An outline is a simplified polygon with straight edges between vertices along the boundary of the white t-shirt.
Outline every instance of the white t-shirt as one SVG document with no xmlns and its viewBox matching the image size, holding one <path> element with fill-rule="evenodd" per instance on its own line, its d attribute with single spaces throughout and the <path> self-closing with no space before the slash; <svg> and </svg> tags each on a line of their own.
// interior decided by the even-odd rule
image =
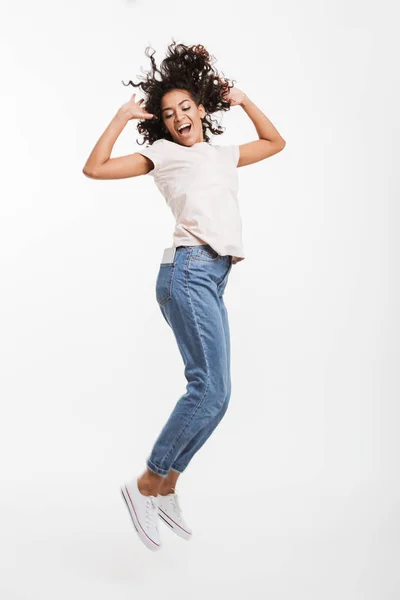
<svg viewBox="0 0 400 600">
<path fill-rule="evenodd" d="M 173 213 L 176 223 L 173 235 L 173 246 L 209 244 L 220 255 L 233 255 L 232 263 L 245 259 L 242 243 L 242 225 L 237 195 L 238 187 L 237 165 L 239 158 L 239 145 L 222 146 L 199 142 L 189 147 L 164 139 L 160 139 L 148 146 L 139 147 L 137 152 L 149 158 L 155 167 L 149 172 Z"/>
</svg>

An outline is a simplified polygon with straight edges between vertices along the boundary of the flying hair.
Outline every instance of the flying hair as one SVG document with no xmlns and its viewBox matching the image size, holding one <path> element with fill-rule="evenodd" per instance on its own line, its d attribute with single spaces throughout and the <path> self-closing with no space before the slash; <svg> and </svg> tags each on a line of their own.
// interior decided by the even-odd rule
<svg viewBox="0 0 400 600">
<path fill-rule="evenodd" d="M 126 85 L 131 85 L 136 88 L 140 87 L 144 97 L 144 104 L 147 111 L 155 115 L 153 119 L 138 120 L 137 131 L 144 137 L 144 143 L 151 144 L 157 140 L 163 138 L 173 141 L 171 135 L 164 126 L 161 113 L 161 101 L 164 94 L 169 91 L 178 89 L 187 91 L 196 105 L 203 104 L 206 114 L 202 120 L 203 134 L 204 141 L 209 142 L 210 138 L 209 134 L 218 135 L 224 134 L 224 128 L 211 116 L 216 112 L 230 110 L 230 102 L 223 97 L 234 84 L 234 80 L 227 79 L 214 68 L 215 58 L 201 44 L 189 46 L 176 42 L 174 38 L 169 46 L 165 57 L 158 68 L 154 57 L 155 51 L 149 45 L 144 52 L 151 62 L 151 70 L 147 72 L 142 70 L 146 74 L 139 83 L 135 83 L 130 80 Z"/>
</svg>

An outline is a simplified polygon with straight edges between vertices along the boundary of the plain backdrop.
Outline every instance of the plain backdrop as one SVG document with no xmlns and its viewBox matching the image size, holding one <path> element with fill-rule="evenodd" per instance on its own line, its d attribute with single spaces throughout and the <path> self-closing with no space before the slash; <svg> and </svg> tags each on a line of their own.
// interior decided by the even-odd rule
<svg viewBox="0 0 400 600">
<path fill-rule="evenodd" d="M 0 588 L 2 600 L 171 599 L 270 598 L 276 600 L 391 600 L 399 598 L 399 452 L 398 187 L 399 82 L 396 2 L 361 1 L 207 2 L 78 0 L 22 2 L 3 1 L 0 14 L 1 84 L 1 379 Z M 143 471 L 151 446 L 186 385 L 180 353 L 155 300 L 155 282 L 163 249 L 171 244 L 174 218 L 150 176 L 108 182 L 87 179 L 81 171 L 88 155 L 120 106 L 136 91 L 123 85 L 150 68 L 144 49 L 151 44 L 158 65 L 172 39 L 187 44 L 203 44 L 216 59 L 215 66 L 264 111 L 287 142 L 283 151 L 264 161 L 238 170 L 245 260 L 233 266 L 225 295 L 231 328 L 232 392 L 230 407 L 218 429 L 194 458 L 177 486 L 184 514 L 194 533 L 191 542 L 182 541 L 160 523 L 163 547 L 159 553 L 150 553 L 137 537 L 120 493 L 120 485 Z M 242 144 L 258 138 L 253 124 L 240 106 L 216 116 L 226 131 L 213 142 Z M 115 144 L 112 156 L 134 153 L 141 138 L 131 120 Z"/>
</svg>

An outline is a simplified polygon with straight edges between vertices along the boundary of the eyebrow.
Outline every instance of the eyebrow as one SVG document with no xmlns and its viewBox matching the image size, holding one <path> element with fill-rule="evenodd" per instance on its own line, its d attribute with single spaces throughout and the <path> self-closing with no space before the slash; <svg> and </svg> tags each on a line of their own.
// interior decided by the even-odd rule
<svg viewBox="0 0 400 600">
<path fill-rule="evenodd" d="M 172 107 L 166 107 L 160 112 L 164 112 L 166 110 L 171 109 L 172 111 Z M 183 102 L 187 101 L 189 101 L 191 100 L 187 98 L 185 99 L 179 103 L 180 106 Z"/>
</svg>

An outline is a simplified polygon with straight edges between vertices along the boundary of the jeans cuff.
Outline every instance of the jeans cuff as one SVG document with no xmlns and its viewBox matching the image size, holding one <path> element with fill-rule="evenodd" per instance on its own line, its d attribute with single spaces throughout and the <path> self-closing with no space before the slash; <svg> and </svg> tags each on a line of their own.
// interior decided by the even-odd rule
<svg viewBox="0 0 400 600">
<path fill-rule="evenodd" d="M 171 470 L 176 471 L 174 472 L 182 473 L 184 469 L 184 468 L 172 467 L 171 465 Z"/>
<path fill-rule="evenodd" d="M 168 470 L 163 469 L 159 467 L 158 467 L 148 459 L 147 461 L 147 465 L 148 469 L 157 474 L 163 477 L 166 477 L 168 474 Z"/>
</svg>

